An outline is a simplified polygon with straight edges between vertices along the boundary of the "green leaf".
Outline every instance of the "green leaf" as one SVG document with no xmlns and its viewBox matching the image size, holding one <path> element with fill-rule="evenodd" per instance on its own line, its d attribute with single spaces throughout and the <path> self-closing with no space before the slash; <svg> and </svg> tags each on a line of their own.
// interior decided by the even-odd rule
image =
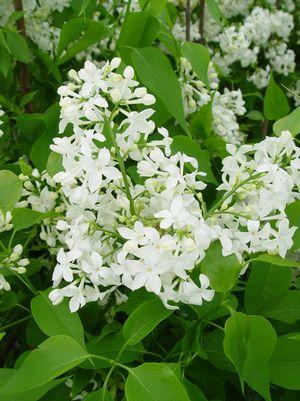
<svg viewBox="0 0 300 401">
<path fill-rule="evenodd" d="M 128 318 L 125 323 L 123 327 L 123 333 L 124 337 L 130 345 L 134 345 L 141 341 L 145 337 L 163 320 L 172 314 L 172 311 L 165 308 L 160 299 L 155 299 L 153 300 L 147 301 L 140 305 Z"/>
<path fill-rule="evenodd" d="M 225 336 L 223 345 L 225 354 L 232 363 L 239 375 L 242 387 L 244 381 L 268 401 L 271 401 L 269 389 L 269 377 L 268 364 L 276 343 L 276 334 L 270 323 L 264 318 L 260 316 L 250 315 L 244 315 L 243 313 L 237 312 L 232 315 L 226 322 L 225 327 Z"/>
<path fill-rule="evenodd" d="M 225 355 L 223 347 L 224 337 L 224 332 L 218 329 L 211 332 L 204 338 L 203 343 L 203 348 L 206 354 L 209 361 L 212 365 L 217 367 L 217 368 L 229 371 L 234 372 L 235 370 L 232 364 Z"/>
<path fill-rule="evenodd" d="M 63 336 L 55 336 L 51 337 L 42 343 L 38 348 L 33 351 L 26 357 L 21 366 L 16 373 L 4 386 L 0 388 L 0 395 L 13 394 L 27 391 L 38 387 L 52 380 L 73 368 L 89 357 L 89 356 L 76 341 L 70 337 L 61 335 Z"/>
<path fill-rule="evenodd" d="M 60 34 L 59 40 L 56 53 L 56 57 L 59 58 L 62 53 L 67 47 L 69 44 L 78 38 L 84 29 L 88 27 L 89 23 L 89 21 L 83 18 L 77 18 L 66 22 L 62 27 Z"/>
<path fill-rule="evenodd" d="M 265 309 L 264 314 L 266 317 L 282 321 L 288 323 L 292 324 L 297 322 L 300 318 L 300 290 L 289 290 L 277 305 L 270 306 L 270 307 Z"/>
<path fill-rule="evenodd" d="M 40 59 L 42 62 L 46 67 L 48 71 L 46 72 L 50 75 L 51 74 L 58 82 L 62 81 L 62 78 L 60 72 L 58 68 L 51 57 L 46 53 L 40 50 L 36 50 L 36 54 Z"/>
<path fill-rule="evenodd" d="M 300 200 L 298 200 L 286 206 L 285 211 L 287 215 L 290 225 L 291 226 L 297 227 L 297 229 L 293 236 L 293 245 L 292 250 L 296 250 L 300 248 Z"/>
<path fill-rule="evenodd" d="M 82 0 L 81 6 L 78 16 L 80 16 L 85 13 L 86 10 L 89 6 L 92 0 Z"/>
<path fill-rule="evenodd" d="M 262 121 L 264 120 L 264 116 L 261 112 L 256 110 L 253 110 L 249 112 L 246 114 L 246 118 L 247 116 L 250 120 L 257 121 Z"/>
<path fill-rule="evenodd" d="M 50 390 L 55 387 L 62 382 L 62 379 L 59 380 L 56 380 L 45 384 L 34 389 L 17 394 L 1 395 L 1 401 L 35 401 L 40 400 L 42 396 Z M 18 370 L 15 369 L 0 369 L 0 386 L 3 386 L 7 381 L 11 380 Z"/>
<path fill-rule="evenodd" d="M 193 114 L 191 121 L 190 126 L 191 131 L 194 137 L 198 139 L 204 139 L 210 136 L 212 129 L 213 116 L 212 115 L 212 101 L 209 102 L 209 103 L 201 107 L 197 112 Z M 221 139 L 220 137 L 217 138 Z"/>
<path fill-rule="evenodd" d="M 24 63 L 29 63 L 32 59 L 32 57 L 26 41 L 22 35 L 16 32 L 8 30 L 6 30 L 7 39 L 7 43 L 10 50 L 14 58 L 18 61 L 20 61 Z"/>
<path fill-rule="evenodd" d="M 166 6 L 167 0 L 139 0 L 139 1 L 141 8 L 143 8 L 147 5 L 148 5 L 151 12 L 156 15 L 159 16 L 162 12 Z"/>
<path fill-rule="evenodd" d="M 13 218 L 12 223 L 16 232 L 30 227 L 46 218 L 50 216 L 48 213 L 42 213 L 38 211 L 27 208 L 17 208 L 12 211 L 12 216 Z"/>
<path fill-rule="evenodd" d="M 264 97 L 264 101 L 263 108 L 266 119 L 274 121 L 279 119 L 285 116 L 289 113 L 290 108 L 286 96 L 282 90 L 277 84 L 274 79 L 272 75 L 271 75 L 267 89 Z"/>
<path fill-rule="evenodd" d="M 47 336 L 66 335 L 71 337 L 79 343 L 83 347 L 85 348 L 83 326 L 77 313 L 70 313 L 67 300 L 65 300 L 58 305 L 54 306 L 48 298 L 49 291 L 43 292 L 31 300 L 31 308 L 33 316 L 38 326 Z"/>
<path fill-rule="evenodd" d="M 260 262 L 264 262 L 273 264 L 277 266 L 288 267 L 300 267 L 300 263 L 296 261 L 282 258 L 278 255 L 273 255 L 265 253 L 248 261 L 253 262 L 257 261 Z"/>
<path fill-rule="evenodd" d="M 279 303 L 287 293 L 291 284 L 292 275 L 290 269 L 266 263 L 255 263 L 252 268 L 247 284 L 245 292 L 245 309 L 248 314 L 260 314 L 266 316 L 265 311 L 274 308 L 276 309 Z"/>
<path fill-rule="evenodd" d="M 46 127 L 45 126 L 45 119 L 43 114 L 35 113 L 28 114 L 24 113 L 20 114 L 16 119 L 18 127 L 23 135 L 31 142 L 29 143 L 34 143 L 38 137 L 44 133 Z"/>
<path fill-rule="evenodd" d="M 8 51 L 4 46 L 0 45 L 0 70 L 4 76 L 5 77 L 7 77 L 9 71 L 11 66 L 11 59 L 10 55 Z"/>
<path fill-rule="evenodd" d="M 207 400 L 202 391 L 193 383 L 185 379 L 184 381 L 184 385 L 190 400 L 191 401 L 207 401 Z"/>
<path fill-rule="evenodd" d="M 122 25 L 120 35 L 117 44 L 117 49 L 118 47 L 121 51 L 121 47 L 128 46 L 136 48 L 141 47 L 151 46 L 152 43 L 160 26 L 158 19 L 150 15 L 148 9 L 147 11 L 128 13 Z M 128 49 L 124 49 L 121 53 L 124 61 L 128 63 L 130 59 L 128 56 Z M 127 57 L 123 57 L 127 52 Z"/>
<path fill-rule="evenodd" d="M 194 140 L 183 135 L 178 135 L 173 138 L 172 146 L 171 144 L 172 153 L 182 152 L 191 157 L 194 157 L 198 162 L 198 170 L 206 173 L 206 176 L 201 177 L 201 181 L 212 183 L 216 185 L 218 184 L 212 172 L 209 152 L 206 150 L 202 150 L 198 144 Z"/>
<path fill-rule="evenodd" d="M 45 129 L 43 134 L 39 136 L 33 145 L 30 153 L 30 157 L 36 167 L 41 171 L 45 170 L 47 166 L 47 160 L 51 153 L 50 145 L 53 143 L 53 138 L 57 135 L 60 110 L 59 106 L 56 102 L 46 110 L 43 116 Z"/>
<path fill-rule="evenodd" d="M 300 338 L 298 333 L 291 333 L 279 338 L 278 338 L 276 346 L 271 358 L 269 365 L 270 371 L 270 382 L 282 387 L 292 390 L 300 390 L 300 381 L 299 377 L 300 367 Z"/>
<path fill-rule="evenodd" d="M 203 46 L 203 45 L 191 42 L 184 42 L 181 51 L 182 56 L 186 58 L 190 63 L 199 80 L 203 82 L 209 88 L 209 83 L 207 74 L 210 57 L 207 47 Z"/>
<path fill-rule="evenodd" d="M 57 62 L 57 65 L 60 65 L 64 63 L 80 52 L 87 49 L 90 46 L 100 41 L 108 36 L 110 32 L 108 28 L 101 22 L 92 20 L 84 19 L 86 26 L 84 27 L 84 31 L 83 35 L 79 38 L 77 42 L 72 45 L 72 44 L 66 49 L 66 53 L 61 55 Z M 71 34 L 68 31 L 68 38 L 62 42 L 65 47 L 67 41 L 69 45 L 69 43 Z M 84 26 L 82 22 L 80 22 L 80 27 Z M 76 31 L 76 37 L 78 37 L 78 31 Z M 72 20 L 66 23 L 67 24 L 75 20 Z M 72 28 L 76 29 L 73 25 Z M 72 39 L 75 40 L 74 36 Z"/>
<path fill-rule="evenodd" d="M 216 241 L 211 244 L 209 248 L 206 252 L 205 258 L 200 262 L 201 272 L 208 276 L 211 286 L 215 291 L 220 292 L 226 292 L 232 289 L 235 284 L 241 269 L 241 266 L 236 256 L 235 255 L 223 256 L 222 253 L 222 247 L 220 242 Z"/>
<path fill-rule="evenodd" d="M 132 62 L 136 72 L 140 80 L 152 93 L 160 98 L 166 108 L 178 122 L 185 132 L 190 133 L 185 119 L 181 89 L 176 75 L 168 59 L 159 48 L 144 47 L 146 48 L 134 49 L 132 51 Z"/>
<path fill-rule="evenodd" d="M 298 107 L 289 114 L 274 123 L 273 128 L 274 133 L 278 136 L 280 135 L 282 131 L 286 130 L 290 131 L 293 137 L 300 133 L 300 107 Z"/>
<path fill-rule="evenodd" d="M 13 209 L 16 202 L 18 202 L 22 194 L 22 190 L 23 186 L 21 181 L 19 179 L 15 174 L 8 170 L 0 170 L 0 209 L 3 211 L 7 211 Z"/>
<path fill-rule="evenodd" d="M 205 147 L 210 153 L 211 157 L 218 157 L 222 159 L 228 156 L 229 154 L 226 148 L 226 142 L 220 137 L 216 135 L 213 135 L 206 139 L 205 139 L 203 143 Z"/>
<path fill-rule="evenodd" d="M 101 356 L 107 358 L 114 360 L 118 359 L 119 362 L 124 363 L 132 362 L 141 356 L 145 351 L 141 343 L 134 346 L 129 345 L 125 346 L 125 341 L 123 336 L 121 332 L 116 333 L 110 334 L 103 336 L 103 335 L 95 338 L 87 344 L 87 348 L 90 354 Z M 98 369 L 104 368 L 111 367 L 110 363 L 104 360 L 97 359 L 93 359 L 94 366 Z M 86 368 L 92 369 L 91 364 L 86 362 L 84 366 Z M 119 355 L 121 349 L 124 351 Z"/>
<path fill-rule="evenodd" d="M 169 366 L 161 363 L 146 363 L 128 371 L 130 372 L 126 382 L 125 391 L 127 401 L 135 401 L 139 400 L 148 401 L 190 401 L 183 384 L 179 380 Z"/>
<path fill-rule="evenodd" d="M 47 165 L 46 167 L 47 173 L 51 176 L 49 177 L 54 177 L 58 172 L 63 171 L 62 160 L 62 155 L 58 153 L 52 152 L 51 152 L 47 161 Z"/>
<path fill-rule="evenodd" d="M 33 92 L 26 93 L 20 100 L 19 105 L 20 108 L 24 107 L 26 105 L 33 100 L 33 99 L 38 92 L 37 91 L 33 91 Z"/>
<path fill-rule="evenodd" d="M 221 23 L 221 19 L 223 18 L 223 15 L 216 1 L 214 0 L 206 0 L 207 7 L 209 12 L 215 20 L 219 23 Z"/>
<path fill-rule="evenodd" d="M 99 390 L 94 392 L 87 395 L 84 399 L 84 401 L 113 401 L 113 399 L 108 390 L 105 391 L 105 396 L 104 394 L 104 390 L 102 389 Z"/>
</svg>

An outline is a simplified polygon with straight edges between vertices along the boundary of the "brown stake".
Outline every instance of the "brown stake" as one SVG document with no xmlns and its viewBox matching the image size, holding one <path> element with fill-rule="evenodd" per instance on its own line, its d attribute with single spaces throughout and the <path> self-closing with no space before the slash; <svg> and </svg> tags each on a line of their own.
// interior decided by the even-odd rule
<svg viewBox="0 0 300 401">
<path fill-rule="evenodd" d="M 205 0 L 200 0 L 200 6 L 199 23 L 199 31 L 201 38 L 200 37 L 200 42 L 203 43 L 205 42 L 204 35 L 204 25 L 205 7 Z"/>
<path fill-rule="evenodd" d="M 191 15 L 191 11 L 190 0 L 186 0 L 186 8 L 185 12 L 186 18 L 186 41 L 189 41 L 190 39 L 190 33 Z"/>
<path fill-rule="evenodd" d="M 28 93 L 30 92 L 30 79 L 27 64 L 20 62 L 18 62 L 19 75 L 20 89 L 23 96 Z M 26 41 L 27 37 L 26 33 L 24 16 L 22 13 L 22 15 L 17 21 L 16 25 L 19 32 L 24 38 Z M 23 7 L 22 0 L 14 0 L 14 7 L 16 12 L 23 12 Z M 33 109 L 32 108 L 32 104 L 30 101 L 25 107 L 26 112 L 28 113 L 32 113 Z"/>
</svg>

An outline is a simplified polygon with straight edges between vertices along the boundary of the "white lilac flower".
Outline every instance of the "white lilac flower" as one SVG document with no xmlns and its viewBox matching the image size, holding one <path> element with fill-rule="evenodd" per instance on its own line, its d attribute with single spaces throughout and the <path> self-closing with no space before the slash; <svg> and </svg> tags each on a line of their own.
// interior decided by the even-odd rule
<svg viewBox="0 0 300 401">
<path fill-rule="evenodd" d="M 188 60 L 181 57 L 180 64 L 180 72 L 179 81 L 181 85 L 185 112 L 187 116 L 197 111 L 208 102 L 212 101 L 212 111 L 213 129 L 215 133 L 223 138 L 227 143 L 240 144 L 244 141 L 244 136 L 240 129 L 236 116 L 241 116 L 246 113 L 245 104 L 240 90 L 235 90 L 229 91 L 226 87 L 222 94 L 217 90 L 219 81 L 216 71 L 212 63 L 209 64 L 208 76 L 211 93 L 206 88 L 203 82 L 197 78 Z"/>
<path fill-rule="evenodd" d="M 9 283 L 5 278 L 7 271 L 11 271 L 15 274 L 24 274 L 26 271 L 26 266 L 31 262 L 26 258 L 21 258 L 23 251 L 23 246 L 20 244 L 16 244 L 11 251 L 10 249 L 0 262 L 0 290 L 10 291 L 11 287 Z M 4 269 L 4 272 L 2 273 L 1 269 Z"/>
<path fill-rule="evenodd" d="M 142 287 L 159 296 L 166 307 L 175 309 L 180 302 L 198 305 L 213 298 L 214 292 L 209 286 L 209 279 L 203 274 L 195 281 L 191 274 L 204 258 L 206 251 L 213 241 L 220 241 L 224 255 L 236 254 L 241 261 L 251 253 L 262 252 L 277 253 L 283 257 L 292 244 L 292 236 L 295 229 L 289 226 L 284 207 L 299 197 L 299 153 L 289 133 L 285 131 L 279 138 L 267 138 L 259 144 L 242 146 L 228 145 L 229 156 L 224 159 L 222 183 L 217 189 L 225 194 L 221 206 L 209 212 L 202 208 L 202 190 L 206 187 L 196 160 L 180 152 L 171 155 L 170 149 L 171 139 L 166 129 L 156 127 L 151 118 L 153 110 L 145 106 L 153 102 L 153 97 L 135 80 L 133 68 L 128 67 L 120 74 L 113 71 L 114 65 L 119 65 L 119 59 L 97 69 L 89 65 L 79 74 L 71 72 L 74 82 L 60 89 L 62 107 L 61 118 L 74 126 L 72 135 L 54 139 L 52 150 L 62 155 L 63 170 L 54 176 L 60 192 L 56 200 L 61 202 L 60 209 L 63 215 L 56 222 L 57 235 L 55 248 L 57 263 L 53 273 L 53 290 L 50 294 L 51 301 L 56 304 L 69 297 L 71 312 L 92 301 L 104 302 L 111 293 L 120 293 L 124 287 L 134 291 Z M 245 113 L 240 91 L 225 91 L 220 103 L 230 111 L 240 114 Z M 64 98 L 77 105 L 77 96 L 87 82 L 89 86 L 79 111 L 79 118 L 72 119 L 64 106 Z M 100 117 L 96 120 L 81 112 L 95 95 L 102 99 L 100 104 L 93 104 L 93 112 Z M 138 184 L 126 173 L 125 162 L 139 175 Z M 111 144 L 108 148 L 104 140 Z"/>
</svg>

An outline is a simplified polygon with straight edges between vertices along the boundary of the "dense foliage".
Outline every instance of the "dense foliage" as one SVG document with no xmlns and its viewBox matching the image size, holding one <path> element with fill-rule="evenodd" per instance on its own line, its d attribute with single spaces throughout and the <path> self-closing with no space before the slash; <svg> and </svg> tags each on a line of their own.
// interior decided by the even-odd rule
<svg viewBox="0 0 300 401">
<path fill-rule="evenodd" d="M 294 0 L 198 0 L 0 0 L 0 356 L 0 401 L 140 401 L 295 401 L 300 399 L 300 147 L 300 94 L 297 47 L 300 42 L 300 10 Z"/>
</svg>

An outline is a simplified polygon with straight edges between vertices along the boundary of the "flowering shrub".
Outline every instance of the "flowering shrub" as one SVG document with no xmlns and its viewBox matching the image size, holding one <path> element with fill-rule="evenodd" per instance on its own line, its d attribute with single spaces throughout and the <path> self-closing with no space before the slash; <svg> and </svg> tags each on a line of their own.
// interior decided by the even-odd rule
<svg viewBox="0 0 300 401">
<path fill-rule="evenodd" d="M 0 297 L 1 401 L 38 400 L 132 401 L 297 400 L 300 394 L 299 363 L 300 282 L 299 278 L 300 152 L 299 148 L 300 118 L 296 56 L 298 10 L 293 1 L 184 1 L 16 0 L 0 3 Z"/>
</svg>

